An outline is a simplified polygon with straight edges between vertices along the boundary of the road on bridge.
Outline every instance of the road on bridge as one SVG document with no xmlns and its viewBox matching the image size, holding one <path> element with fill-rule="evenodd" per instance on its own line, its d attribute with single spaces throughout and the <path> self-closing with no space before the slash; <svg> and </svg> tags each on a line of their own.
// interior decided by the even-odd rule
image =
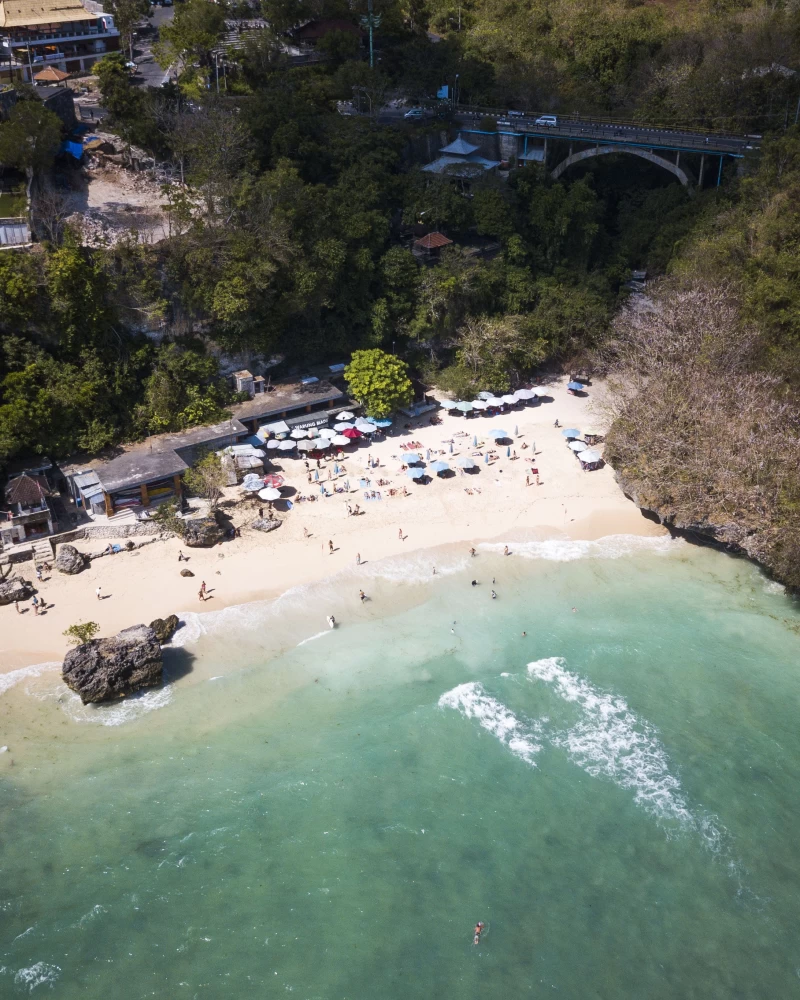
<svg viewBox="0 0 800 1000">
<path fill-rule="evenodd" d="M 747 151 L 758 147 L 758 137 L 664 128 L 630 123 L 626 124 L 558 116 L 556 126 L 536 125 L 536 116 L 530 116 L 507 113 L 497 119 L 498 128 L 542 138 L 557 138 L 571 141 L 591 143 L 595 141 L 604 145 L 635 145 L 650 149 L 660 149 L 744 156 Z M 459 110 L 456 116 L 463 120 L 469 115 L 473 122 L 484 116 L 480 111 Z"/>
</svg>

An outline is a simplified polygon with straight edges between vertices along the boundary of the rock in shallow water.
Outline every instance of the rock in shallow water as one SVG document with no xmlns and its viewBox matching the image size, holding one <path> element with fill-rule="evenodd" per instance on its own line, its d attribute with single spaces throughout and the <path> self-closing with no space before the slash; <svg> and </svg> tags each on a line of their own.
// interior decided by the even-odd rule
<svg viewBox="0 0 800 1000">
<path fill-rule="evenodd" d="M 150 623 L 150 627 L 154 632 L 159 642 L 162 644 L 169 642 L 179 625 L 179 620 L 177 616 L 173 614 L 164 619 L 156 619 Z"/>
<path fill-rule="evenodd" d="M 0 583 L 0 605 L 6 605 L 14 603 L 16 601 L 27 601 L 33 596 L 34 590 L 30 582 L 20 578 L 14 577 Z"/>
<path fill-rule="evenodd" d="M 63 544 L 59 546 L 55 564 L 56 569 L 62 573 L 73 575 L 79 573 L 85 568 L 86 562 L 86 557 L 73 546 L 69 544 Z"/>
<path fill-rule="evenodd" d="M 154 630 L 143 623 L 121 631 L 114 637 L 91 640 L 70 651 L 63 662 L 62 677 L 66 684 L 81 697 L 83 704 L 117 699 L 141 689 L 161 685 L 163 674 L 161 646 Z"/>
</svg>

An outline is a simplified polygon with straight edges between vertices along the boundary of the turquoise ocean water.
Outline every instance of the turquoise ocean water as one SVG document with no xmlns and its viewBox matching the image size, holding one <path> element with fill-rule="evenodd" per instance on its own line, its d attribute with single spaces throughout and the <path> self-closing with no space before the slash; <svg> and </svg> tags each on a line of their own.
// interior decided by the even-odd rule
<svg viewBox="0 0 800 1000">
<path fill-rule="evenodd" d="M 367 566 L 265 604 L 187 619 L 167 660 L 171 684 L 110 708 L 83 708 L 51 670 L 17 672 L 0 687 L 0 896 L 0 996 L 249 998 L 291 995 L 309 1000 L 452 998 L 787 998 L 800 996 L 800 835 L 800 617 L 797 606 L 746 562 L 665 540 L 613 538 L 594 542 L 515 542 L 511 559 L 487 545 L 471 560 L 455 548 Z M 478 947 L 471 936 L 478 919 L 487 925 Z M 330 611 L 342 624 L 332 633 L 324 625 Z"/>
</svg>

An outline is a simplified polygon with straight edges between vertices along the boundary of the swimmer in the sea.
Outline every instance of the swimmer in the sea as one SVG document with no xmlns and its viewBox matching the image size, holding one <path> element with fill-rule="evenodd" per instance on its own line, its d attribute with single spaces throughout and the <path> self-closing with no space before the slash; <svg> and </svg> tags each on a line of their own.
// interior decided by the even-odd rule
<svg viewBox="0 0 800 1000">
<path fill-rule="evenodd" d="M 491 592 L 491 597 L 492 599 L 496 599 L 497 597 L 497 595 L 495 591 L 493 589 Z"/>
</svg>

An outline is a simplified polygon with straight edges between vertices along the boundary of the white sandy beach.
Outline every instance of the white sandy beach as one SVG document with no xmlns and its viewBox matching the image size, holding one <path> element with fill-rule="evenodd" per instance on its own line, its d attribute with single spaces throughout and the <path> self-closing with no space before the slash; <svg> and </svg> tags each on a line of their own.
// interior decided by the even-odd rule
<svg viewBox="0 0 800 1000">
<path fill-rule="evenodd" d="M 592 539 L 614 534 L 661 535 L 664 529 L 645 519 L 620 490 L 609 467 L 585 473 L 553 422 L 558 419 L 561 427 L 605 427 L 602 406 L 603 385 L 589 386 L 587 398 L 568 395 L 564 378 L 549 390 L 553 400 L 496 418 L 441 415 L 442 423 L 431 427 L 423 418 L 410 431 L 348 449 L 344 463 L 352 493 L 293 505 L 278 530 L 265 534 L 247 528 L 256 512 L 250 499 L 227 510 L 242 531 L 241 537 L 210 549 L 184 549 L 190 563 L 177 563 L 181 540 L 174 538 L 98 560 L 75 578 L 55 573 L 37 588 L 49 606 L 45 615 L 17 614 L 13 605 L 1 608 L 0 672 L 62 658 L 69 646 L 61 633 L 74 622 L 92 620 L 100 624 L 100 635 L 111 635 L 125 627 L 183 611 L 217 611 L 226 606 L 273 598 L 293 587 L 356 568 L 358 556 L 368 564 L 384 558 L 459 542 L 467 546 L 488 539 L 514 540 L 526 537 Z M 403 442 L 418 441 L 424 450 L 443 450 L 446 461 L 492 446 L 485 432 L 499 425 L 515 438 L 516 461 L 506 457 L 506 447 L 496 449 L 501 457 L 488 466 L 477 456 L 478 471 L 417 485 L 400 470 Z M 319 484 L 308 485 L 303 458 L 283 458 L 271 464 L 300 493 L 319 495 Z M 365 502 L 358 477 L 366 475 L 383 499 Z M 525 486 L 534 444 L 541 485 Z M 107 541 L 77 542 L 81 551 L 101 552 Z M 198 590 L 204 579 L 211 597 L 203 604 L 198 600 Z M 20 566 L 19 575 L 35 580 L 31 563 Z M 347 516 L 347 502 L 365 511 L 360 517 Z M 406 486 L 409 496 L 389 497 L 389 490 Z M 367 469 L 369 455 L 381 462 L 378 468 Z M 241 498 L 241 488 L 229 489 L 229 498 Z M 187 564 L 195 578 L 179 576 Z M 327 468 L 323 467 L 320 480 L 328 486 Z M 390 480 L 390 486 L 377 486 L 377 479 Z M 96 599 L 96 587 L 101 586 L 104 599 Z"/>
</svg>

